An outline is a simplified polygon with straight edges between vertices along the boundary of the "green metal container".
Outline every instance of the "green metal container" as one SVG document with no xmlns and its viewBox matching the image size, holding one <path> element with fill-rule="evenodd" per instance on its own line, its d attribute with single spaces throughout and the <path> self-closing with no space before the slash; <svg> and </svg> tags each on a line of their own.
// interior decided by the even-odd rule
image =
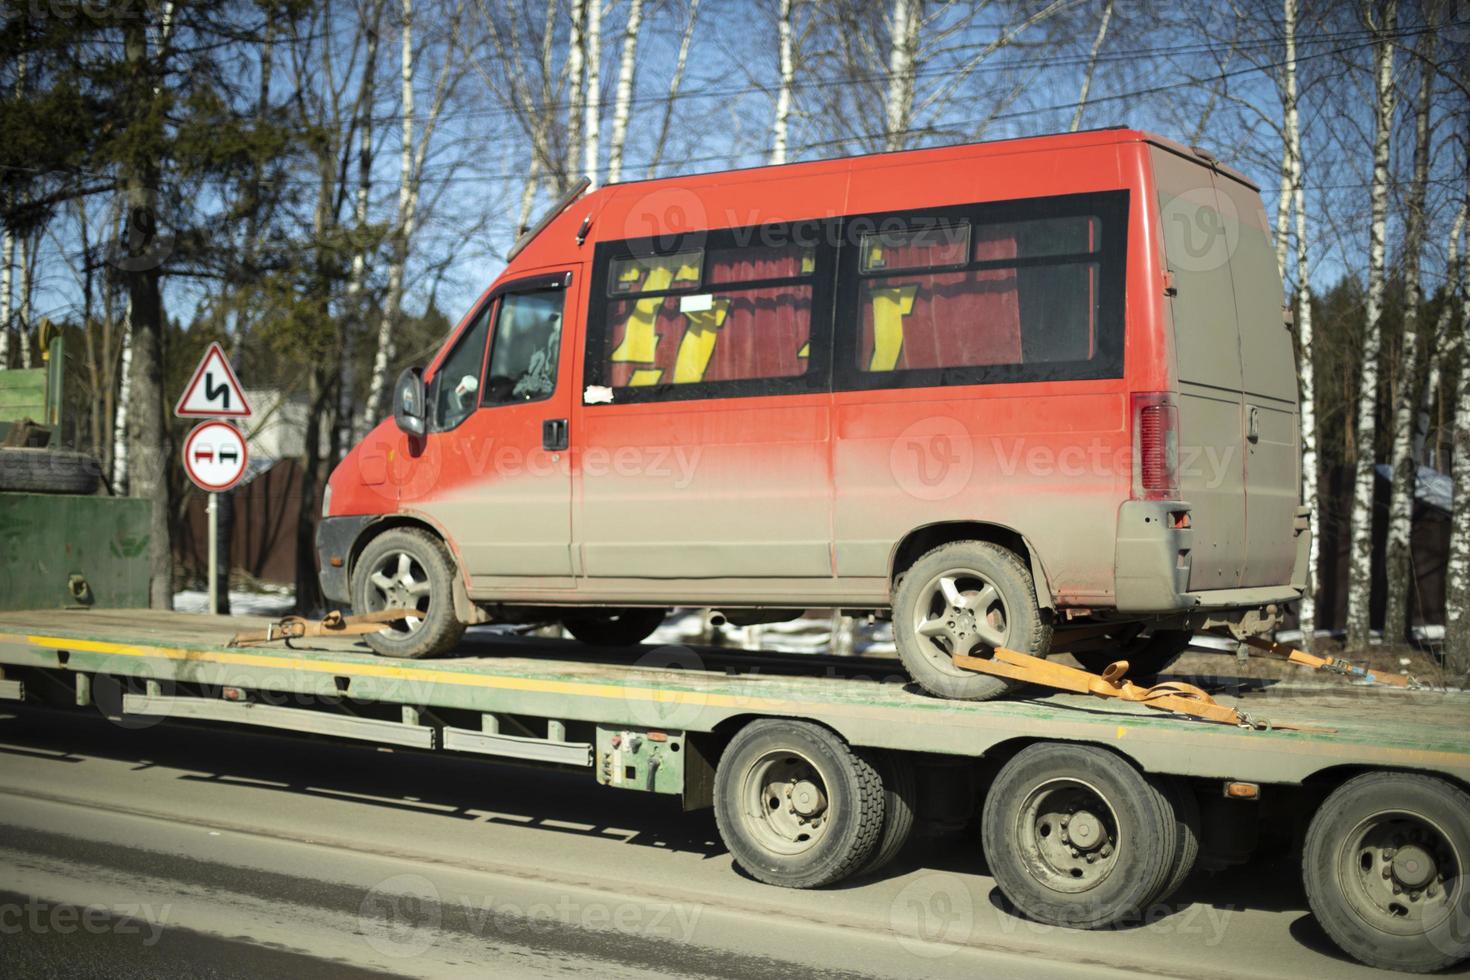
<svg viewBox="0 0 1470 980">
<path fill-rule="evenodd" d="M 95 606 L 105 608 L 147 608 L 149 599 L 149 533 L 150 501 L 136 498 L 0 492 L 0 609 L 15 610 Z"/>
</svg>

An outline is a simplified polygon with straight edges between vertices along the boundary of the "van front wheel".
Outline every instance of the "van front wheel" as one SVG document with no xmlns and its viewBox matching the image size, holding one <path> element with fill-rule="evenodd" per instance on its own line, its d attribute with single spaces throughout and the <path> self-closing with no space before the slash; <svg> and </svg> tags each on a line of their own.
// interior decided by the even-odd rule
<svg viewBox="0 0 1470 980">
<path fill-rule="evenodd" d="M 414 614 L 390 623 L 387 629 L 364 636 L 367 643 L 378 655 L 402 658 L 419 658 L 443 653 L 456 646 L 466 627 L 455 615 L 453 597 L 455 568 L 446 546 L 437 537 L 419 528 L 394 528 L 370 541 L 353 567 L 352 592 L 354 610 L 361 613 L 395 609 L 412 610 Z"/>
<path fill-rule="evenodd" d="M 900 658 L 912 679 L 930 694 L 952 699 L 986 700 L 999 696 L 1017 686 L 1011 681 L 958 668 L 951 661 L 955 653 L 987 658 L 996 646 L 1044 657 L 1052 632 L 1039 610 L 1030 571 L 1016 554 L 996 544 L 979 541 L 958 541 L 937 547 L 919 558 L 901 577 L 893 601 L 893 631 Z"/>
</svg>

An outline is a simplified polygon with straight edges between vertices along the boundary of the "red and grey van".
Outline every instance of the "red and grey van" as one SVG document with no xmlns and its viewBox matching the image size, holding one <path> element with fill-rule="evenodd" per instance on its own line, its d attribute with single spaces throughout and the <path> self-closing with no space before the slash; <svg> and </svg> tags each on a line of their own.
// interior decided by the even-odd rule
<svg viewBox="0 0 1470 980">
<path fill-rule="evenodd" d="M 736 623 L 774 622 L 827 606 L 890 617 L 905 669 L 927 691 L 978 700 L 1004 691 L 1005 681 L 956 669 L 950 657 L 1002 646 L 1033 653 L 1066 650 L 1089 667 L 1127 658 L 1137 675 L 1158 672 L 1181 652 L 1195 629 L 1229 627 L 1240 636 L 1272 628 L 1306 582 L 1306 519 L 1299 505 L 1298 403 L 1293 351 L 1269 230 L 1256 186 L 1206 153 L 1143 132 L 1116 129 L 618 184 L 563 200 L 519 242 L 505 271 L 471 308 L 426 368 L 405 370 L 394 391 L 394 412 L 345 457 L 330 479 L 318 538 L 323 594 L 358 611 L 413 610 L 368 643 L 382 655 L 420 658 L 452 647 L 469 623 L 558 620 L 585 642 L 633 645 L 648 636 L 671 606 L 712 607 Z"/>
</svg>

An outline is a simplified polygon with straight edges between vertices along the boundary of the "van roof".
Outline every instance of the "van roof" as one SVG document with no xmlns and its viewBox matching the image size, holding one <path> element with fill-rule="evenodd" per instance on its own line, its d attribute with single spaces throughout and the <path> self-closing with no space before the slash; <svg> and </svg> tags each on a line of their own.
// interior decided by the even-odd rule
<svg viewBox="0 0 1470 980">
<path fill-rule="evenodd" d="M 783 164 L 763 164 L 655 178 L 622 181 L 599 188 L 593 194 L 641 184 L 700 180 L 724 175 L 774 169 L 815 172 L 839 166 L 860 166 L 869 161 L 886 161 L 898 155 L 923 159 L 941 159 L 955 156 L 978 157 L 1053 148 L 1134 142 L 1149 143 L 1215 170 L 1257 191 L 1260 187 L 1238 171 L 1222 163 L 1211 153 L 1201 148 L 1187 145 L 1150 132 L 1122 126 L 1111 126 L 1073 132 L 949 144 L 931 147 L 827 157 Z"/>
</svg>

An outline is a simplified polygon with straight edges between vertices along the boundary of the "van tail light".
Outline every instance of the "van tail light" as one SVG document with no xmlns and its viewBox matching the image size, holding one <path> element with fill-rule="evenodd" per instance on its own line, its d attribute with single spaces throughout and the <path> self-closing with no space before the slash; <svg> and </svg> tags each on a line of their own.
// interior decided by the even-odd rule
<svg viewBox="0 0 1470 980">
<path fill-rule="evenodd" d="M 1179 499 L 1179 473 L 1178 410 L 1172 392 L 1143 392 L 1132 395 L 1133 445 L 1135 474 L 1134 498 L 1146 500 Z"/>
</svg>

